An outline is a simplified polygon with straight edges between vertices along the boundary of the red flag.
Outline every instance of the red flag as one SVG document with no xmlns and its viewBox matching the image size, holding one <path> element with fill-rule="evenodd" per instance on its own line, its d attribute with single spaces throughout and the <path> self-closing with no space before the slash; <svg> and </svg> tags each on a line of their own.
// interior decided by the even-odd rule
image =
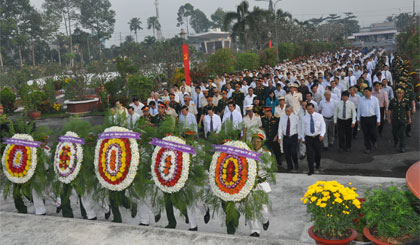
<svg viewBox="0 0 420 245">
<path fill-rule="evenodd" d="M 306 37 L 305 42 L 308 43 L 308 38 L 307 39 Z"/>
<path fill-rule="evenodd" d="M 269 40 L 269 48 L 273 47 L 272 46 L 272 42 L 273 41 Z"/>
<path fill-rule="evenodd" d="M 328 37 L 326 37 L 326 43 L 328 43 Z"/>
<path fill-rule="evenodd" d="M 184 66 L 184 70 L 185 80 L 187 85 L 190 86 L 191 82 L 190 72 L 189 57 L 188 49 L 188 45 L 184 44 L 182 46 L 183 56 Z"/>
</svg>

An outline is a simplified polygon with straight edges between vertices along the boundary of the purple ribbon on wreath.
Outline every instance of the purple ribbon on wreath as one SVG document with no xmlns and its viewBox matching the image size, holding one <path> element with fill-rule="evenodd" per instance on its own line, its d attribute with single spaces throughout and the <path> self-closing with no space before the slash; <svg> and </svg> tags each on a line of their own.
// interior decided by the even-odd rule
<svg viewBox="0 0 420 245">
<path fill-rule="evenodd" d="M 41 146 L 41 142 L 35 141 L 26 140 L 22 139 L 10 138 L 3 138 L 4 142 L 3 143 L 5 144 L 20 145 L 20 146 L 33 147 L 39 148 Z"/>
<path fill-rule="evenodd" d="M 261 161 L 260 158 L 261 153 L 256 153 L 258 152 L 251 151 L 244 149 L 226 145 L 217 145 L 213 144 L 212 147 L 212 151 L 218 151 L 227 153 L 233 155 L 242 156 L 240 157 L 250 158 L 259 161 Z"/>
<path fill-rule="evenodd" d="M 175 142 L 164 140 L 156 138 L 153 138 L 151 142 L 148 143 L 150 144 L 164 148 L 171 149 L 169 150 L 179 151 L 191 154 L 196 155 L 196 153 L 193 147 L 189 145 L 183 144 L 182 144 Z"/>
</svg>

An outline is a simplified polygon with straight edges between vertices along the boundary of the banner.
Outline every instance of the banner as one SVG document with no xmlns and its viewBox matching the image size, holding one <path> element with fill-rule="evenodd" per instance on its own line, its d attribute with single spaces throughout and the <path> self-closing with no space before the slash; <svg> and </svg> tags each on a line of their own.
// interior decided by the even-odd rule
<svg viewBox="0 0 420 245">
<path fill-rule="evenodd" d="M 184 73 L 185 77 L 186 85 L 190 86 L 191 85 L 190 68 L 189 60 L 188 45 L 184 44 L 182 46 L 183 59 L 184 65 Z"/>
<path fill-rule="evenodd" d="M 165 148 L 176 151 L 179 151 L 191 154 L 196 155 L 196 153 L 193 147 L 188 145 L 176 143 L 177 142 L 168 141 L 156 138 L 153 138 L 151 143 L 150 141 L 149 144 L 155 145 L 160 147 Z"/>
<path fill-rule="evenodd" d="M 85 143 L 83 138 L 81 138 L 70 136 L 59 136 L 58 139 L 59 142 L 67 142 L 72 143 L 83 144 Z"/>
<path fill-rule="evenodd" d="M 239 148 L 226 145 L 212 145 L 213 149 L 213 151 L 217 151 L 224 152 L 230 154 L 248 158 L 251 158 L 255 160 L 260 161 L 260 153 L 255 152 L 244 149 Z"/>
<path fill-rule="evenodd" d="M 13 138 L 3 138 L 4 142 L 2 143 L 7 144 L 16 145 L 30 147 L 35 147 L 39 148 L 41 144 L 41 142 L 35 141 L 26 140 Z"/>
<path fill-rule="evenodd" d="M 140 139 L 140 133 L 134 132 L 105 132 L 100 134 L 99 135 L 99 139 L 104 139 L 121 138 L 125 138 Z"/>
</svg>

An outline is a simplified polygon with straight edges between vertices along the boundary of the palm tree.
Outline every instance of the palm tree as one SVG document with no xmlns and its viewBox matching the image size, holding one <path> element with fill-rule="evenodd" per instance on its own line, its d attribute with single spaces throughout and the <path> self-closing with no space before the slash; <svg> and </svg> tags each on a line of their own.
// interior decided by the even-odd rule
<svg viewBox="0 0 420 245">
<path fill-rule="evenodd" d="M 246 44 L 246 40 L 245 35 L 247 27 L 249 27 L 250 19 L 249 5 L 247 1 L 242 1 L 237 7 L 237 8 L 236 12 L 230 12 L 226 13 L 224 21 L 224 27 L 226 30 L 228 26 L 234 21 L 235 21 L 234 25 L 232 27 L 232 32 L 231 36 L 234 41 L 236 37 L 239 37 L 240 42 Z"/>
<path fill-rule="evenodd" d="M 153 29 L 153 36 L 156 37 L 155 34 L 155 30 L 160 32 L 161 26 L 157 17 L 156 16 L 152 16 L 147 19 L 147 23 L 148 27 L 146 28 L 150 29 L 148 30 Z"/>
<path fill-rule="evenodd" d="M 143 30 L 143 28 L 141 26 L 142 22 L 141 22 L 140 18 L 135 17 L 131 19 L 128 24 L 129 24 L 130 32 L 134 32 L 136 37 L 136 43 L 137 41 L 137 31 L 139 30 Z"/>
</svg>

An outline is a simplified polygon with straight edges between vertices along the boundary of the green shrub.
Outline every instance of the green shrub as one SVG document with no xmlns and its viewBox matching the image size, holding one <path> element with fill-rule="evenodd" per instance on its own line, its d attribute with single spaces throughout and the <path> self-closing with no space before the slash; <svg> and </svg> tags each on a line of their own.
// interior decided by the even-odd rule
<svg viewBox="0 0 420 245">
<path fill-rule="evenodd" d="M 130 96 L 130 98 L 134 96 L 138 97 L 141 101 L 146 101 L 151 92 L 155 87 L 155 84 L 153 80 L 145 76 L 137 74 L 133 74 L 135 75 L 130 76 L 128 80 L 129 98 Z"/>
<path fill-rule="evenodd" d="M 420 214 L 415 211 L 412 199 L 408 198 L 408 196 L 413 194 L 406 188 L 392 186 L 387 188 L 380 188 L 367 191 L 365 196 L 366 200 L 362 205 L 362 213 L 364 214 L 363 218 L 369 228 L 377 231 L 378 238 L 394 238 L 409 234 L 412 235 L 420 231 Z M 419 200 L 417 198 L 417 206 Z"/>
<path fill-rule="evenodd" d="M 231 49 L 227 48 L 223 48 L 216 51 L 216 53 L 210 56 L 209 59 L 209 64 L 210 72 L 213 74 L 221 74 L 225 72 L 230 73 L 234 71 L 234 57 Z"/>
<path fill-rule="evenodd" d="M 278 54 L 278 50 L 275 48 L 268 48 L 261 51 L 259 57 L 260 65 L 266 65 L 275 66 L 278 62 L 279 61 Z"/>
<path fill-rule="evenodd" d="M 16 100 L 16 96 L 11 89 L 6 87 L 7 88 L 3 88 L 0 92 L 0 104 L 2 104 L 6 113 L 11 112 L 14 110 L 14 105 Z"/>
<path fill-rule="evenodd" d="M 293 53 L 294 45 L 291 43 L 282 42 L 278 44 L 278 52 L 279 60 L 282 61 L 284 60 L 293 58 Z"/>
<path fill-rule="evenodd" d="M 243 53 L 238 53 L 235 58 L 235 68 L 237 71 L 247 69 L 253 69 L 258 68 L 259 64 L 259 58 L 258 54 L 251 52 L 247 52 Z"/>
</svg>

